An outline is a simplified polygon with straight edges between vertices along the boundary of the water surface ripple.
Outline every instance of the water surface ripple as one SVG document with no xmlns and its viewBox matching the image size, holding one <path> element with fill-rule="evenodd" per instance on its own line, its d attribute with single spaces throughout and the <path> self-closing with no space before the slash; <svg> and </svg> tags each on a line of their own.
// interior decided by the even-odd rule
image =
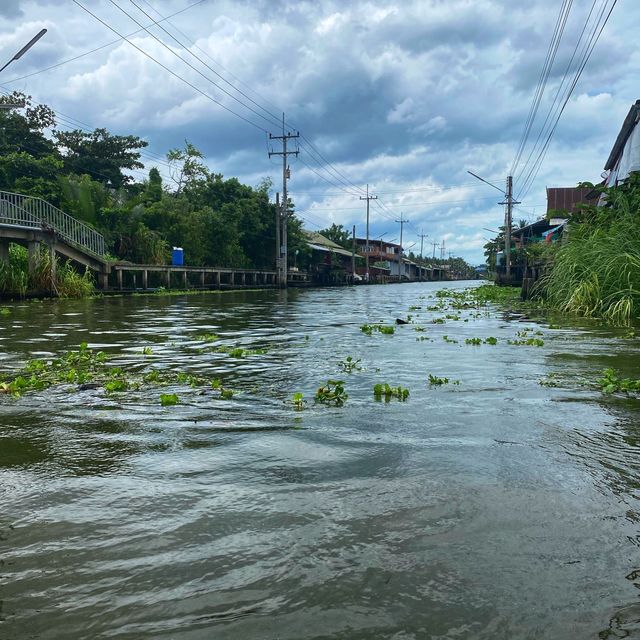
<svg viewBox="0 0 640 640">
<path fill-rule="evenodd" d="M 219 378 L 238 393 L 230 400 L 218 400 L 212 392 L 177 383 L 167 390 L 180 395 L 180 406 L 160 407 L 158 388 L 146 386 L 125 395 L 60 388 L 0 400 L 0 637 L 4 639 L 303 639 L 567 639 L 640 637 L 640 403 L 633 398 L 605 397 L 585 384 L 610 365 L 637 377 L 639 341 L 595 324 L 554 326 L 499 310 L 428 311 L 439 283 L 341 289 L 273 291 L 178 297 L 142 297 L 12 304 L 0 321 L 0 371 L 17 371 L 29 357 L 52 357 L 85 341 L 127 370 L 165 369 Z M 344 379 L 350 397 L 343 408 L 320 407 L 311 401 L 316 388 L 330 378 Z M 238 360 L 205 348 L 198 335 L 216 333 L 224 344 L 267 351 Z M 371 388 L 378 381 L 410 388 L 407 402 L 375 402 Z M 361 323 L 389 323 L 411 312 L 415 324 L 398 327 L 394 336 L 362 334 Z M 542 332 L 543 348 L 507 345 L 523 329 Z M 342 373 L 337 363 L 348 355 L 362 359 L 362 371 Z M 498 345 L 467 346 L 464 338 L 496 336 Z M 430 389 L 428 373 L 461 382 Z M 562 374 L 559 387 L 540 386 L 539 381 L 555 371 Z M 299 390 L 308 401 L 303 411 L 295 411 L 289 400 Z M 460 313 L 460 320 L 431 323 L 446 313 Z"/>
</svg>

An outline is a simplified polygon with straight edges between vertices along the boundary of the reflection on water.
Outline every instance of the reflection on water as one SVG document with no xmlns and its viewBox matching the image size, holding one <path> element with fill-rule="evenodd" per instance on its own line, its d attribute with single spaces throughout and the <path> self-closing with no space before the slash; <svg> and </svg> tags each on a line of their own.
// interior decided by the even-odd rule
<svg viewBox="0 0 640 640">
<path fill-rule="evenodd" d="M 0 638 L 226 639 L 375 638 L 640 638 L 639 405 L 637 399 L 605 398 L 585 385 L 609 365 L 636 376 L 639 341 L 591 322 L 556 327 L 515 314 L 463 310 L 459 321 L 430 322 L 443 313 L 425 310 L 438 284 L 173 297 L 147 297 L 15 304 L 1 322 L 0 369 L 17 370 L 28 357 L 55 355 L 85 341 L 128 370 L 161 368 L 218 378 L 237 392 L 230 401 L 185 384 L 163 389 L 180 395 L 178 407 L 160 407 L 159 389 L 146 386 L 121 396 L 93 389 L 72 393 L 62 388 L 0 400 Z M 345 380 L 349 398 L 344 408 L 318 407 L 311 401 L 317 386 L 336 376 Z M 225 345 L 268 349 L 266 354 L 235 359 L 207 348 L 197 336 L 215 332 Z M 371 389 L 377 381 L 407 387 L 412 392 L 407 402 L 375 403 Z M 394 336 L 362 334 L 359 325 L 405 318 L 411 305 L 416 325 L 398 326 Z M 543 332 L 544 348 L 507 345 L 524 328 Z M 337 363 L 349 355 L 362 359 L 363 371 L 345 374 Z M 461 380 L 460 386 L 428 387 L 427 374 Z M 498 345 L 467 346 L 465 338 L 496 336 Z M 563 387 L 547 388 L 538 383 L 552 373 L 560 373 Z M 303 392 L 308 404 L 297 412 L 290 402 L 293 392 Z"/>
</svg>

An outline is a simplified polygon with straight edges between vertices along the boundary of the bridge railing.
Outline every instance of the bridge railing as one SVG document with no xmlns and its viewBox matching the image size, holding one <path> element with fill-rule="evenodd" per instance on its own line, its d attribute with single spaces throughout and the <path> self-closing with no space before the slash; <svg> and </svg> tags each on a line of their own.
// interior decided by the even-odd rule
<svg viewBox="0 0 640 640">
<path fill-rule="evenodd" d="M 104 237 L 99 233 L 84 223 L 74 218 L 41 198 L 8 192 L 0 191 L 0 224 L 6 224 L 43 230 L 48 228 L 52 230 L 66 241 L 79 247 L 85 251 L 101 257 L 104 255 Z"/>
</svg>

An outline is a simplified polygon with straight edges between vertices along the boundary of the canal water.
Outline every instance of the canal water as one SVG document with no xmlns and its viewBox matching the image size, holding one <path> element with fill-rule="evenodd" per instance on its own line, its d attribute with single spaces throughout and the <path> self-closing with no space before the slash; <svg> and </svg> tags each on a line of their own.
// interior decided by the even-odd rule
<svg viewBox="0 0 640 640">
<path fill-rule="evenodd" d="M 591 385 L 607 366 L 636 377 L 640 342 L 625 329 L 607 329 L 594 324 L 552 325 L 500 309 L 428 310 L 439 287 L 464 288 L 475 283 L 420 283 L 335 289 L 246 292 L 176 297 L 153 296 L 9 304 L 10 315 L 0 315 L 0 371 L 18 370 L 28 358 L 54 356 L 85 342 L 131 372 L 158 368 L 219 379 L 236 394 L 224 401 L 214 391 L 177 383 L 163 389 L 147 385 L 124 394 L 65 387 L 0 399 L 0 637 L 4 640 L 41 639 L 375 639 L 568 639 L 640 637 L 640 403 L 637 399 L 603 395 Z M 314 390 L 329 379 L 343 379 L 349 398 L 341 408 L 313 403 Z M 408 400 L 375 401 L 372 389 L 377 382 L 409 388 Z M 412 324 L 398 326 L 394 335 L 362 333 L 362 323 L 391 323 L 412 313 Z M 267 350 L 238 359 L 210 348 L 213 344 Z M 507 344 L 519 334 L 545 341 L 543 346 Z M 159 393 L 177 393 L 181 404 L 161 407 Z M 362 368 L 346 374 L 338 364 L 351 355 Z M 464 339 L 496 337 L 497 344 L 468 345 Z M 307 403 L 297 411 L 290 397 L 302 392 Z M 449 378 L 449 384 L 428 385 L 428 375 Z M 220 341 L 206 344 L 197 337 L 214 332 Z"/>
</svg>

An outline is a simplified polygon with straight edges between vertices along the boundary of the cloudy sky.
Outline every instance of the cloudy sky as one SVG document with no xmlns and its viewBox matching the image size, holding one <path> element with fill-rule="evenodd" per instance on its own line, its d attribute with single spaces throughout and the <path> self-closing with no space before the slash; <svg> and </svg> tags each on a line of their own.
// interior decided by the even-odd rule
<svg viewBox="0 0 640 640">
<path fill-rule="evenodd" d="M 409 221 L 402 236 L 405 249 L 420 250 L 419 232 L 425 234 L 424 253 L 433 254 L 433 241 L 476 264 L 483 261 L 482 245 L 504 218 L 500 192 L 470 177 L 468 169 L 503 187 L 518 150 L 559 17 L 566 14 L 566 22 L 531 131 L 514 173 L 515 193 L 522 197 L 513 217 L 533 219 L 545 214 L 545 186 L 572 186 L 582 180 L 597 181 L 628 108 L 640 96 L 637 80 L 640 75 L 640 5 L 634 0 L 619 0 L 565 107 L 537 172 L 536 161 L 548 135 L 538 136 L 548 114 L 547 129 L 552 126 L 592 33 L 615 0 L 539 0 L 532 2 L 505 0 L 302 1 L 266 0 L 0 0 L 0 59 L 3 64 L 44 26 L 49 33 L 21 59 L 11 64 L 0 76 L 2 91 L 21 90 L 60 112 L 59 128 L 104 127 L 117 134 L 137 134 L 149 142 L 147 166 L 187 139 L 203 151 L 210 169 L 255 185 L 268 175 L 281 188 L 281 161 L 266 152 L 281 149 L 267 134 L 279 135 L 278 122 L 285 111 L 288 130 L 300 130 L 299 157 L 291 157 L 290 193 L 309 230 L 337 222 L 365 234 L 365 203 L 359 199 L 367 185 L 379 199 L 371 203 L 371 235 L 398 241 L 401 215 Z M 168 166 L 158 162 L 162 174 L 168 175 Z"/>
</svg>

